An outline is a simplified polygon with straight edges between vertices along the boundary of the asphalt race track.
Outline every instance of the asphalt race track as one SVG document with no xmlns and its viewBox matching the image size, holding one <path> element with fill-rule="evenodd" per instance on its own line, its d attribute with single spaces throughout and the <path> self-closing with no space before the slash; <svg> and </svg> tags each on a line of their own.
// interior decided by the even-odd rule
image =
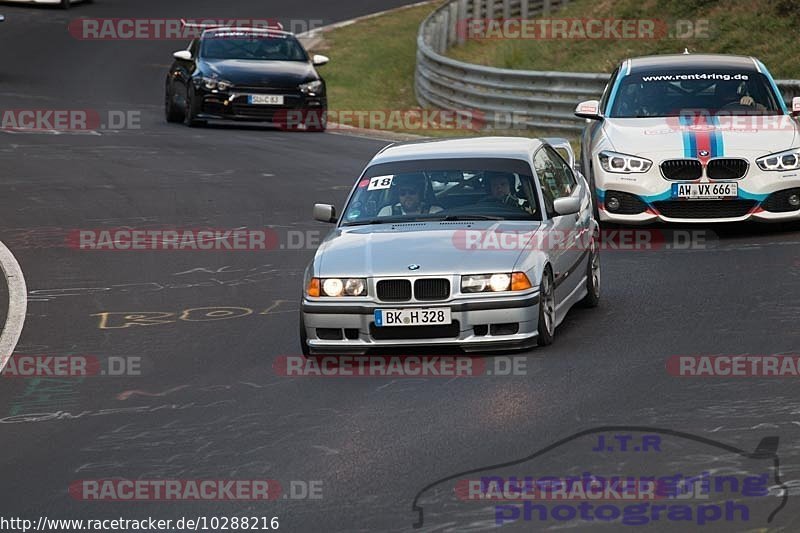
<svg viewBox="0 0 800 533">
<path fill-rule="evenodd" d="M 603 255 L 603 295 L 599 309 L 574 309 L 557 332 L 555 345 L 521 354 L 527 372 L 460 379 L 362 378 L 289 378 L 276 375 L 272 364 L 279 356 L 298 355 L 298 304 L 304 267 L 313 255 L 313 246 L 289 246 L 289 239 L 325 234 L 328 226 L 310 220 L 313 202 L 342 203 L 356 176 L 384 141 L 334 134 L 293 133 L 253 127 L 189 128 L 162 120 L 163 79 L 173 52 L 184 45 L 169 41 L 78 41 L 64 29 L 73 17 L 268 17 L 338 21 L 411 2 L 396 0 L 292 1 L 100 0 L 69 11 L 2 4 L 7 20 L 0 27 L 0 109 L 84 109 L 141 112 L 141 128 L 53 134 L 0 131 L 0 237 L 20 262 L 28 287 L 27 317 L 16 354 L 80 355 L 141 361 L 141 375 L 56 379 L 4 378 L 0 384 L 0 517 L 100 518 L 276 516 L 284 531 L 405 531 L 419 518 L 411 506 L 421 489 L 447 476 L 521 458 L 580 431 L 603 426 L 645 426 L 683 432 L 752 452 L 764 437 L 778 436 L 782 495 L 789 499 L 768 527 L 796 532 L 800 526 L 800 409 L 797 378 L 688 379 L 668 375 L 666 358 L 678 355 L 800 354 L 800 227 L 751 225 L 710 229 L 717 238 L 693 250 L 606 251 Z M 84 501 L 69 493 L 70 485 L 82 479 L 274 479 L 284 487 L 321 486 L 321 498 L 281 497 L 274 501 Z M 272 228 L 286 246 L 265 252 L 80 251 L 66 245 L 70 230 L 126 227 Z M 480 530 L 495 527 L 490 504 L 477 504 L 463 512 L 432 498 L 422 530 Z M 652 465 L 685 473 L 721 467 L 717 453 L 694 442 L 648 458 Z M 548 464 L 564 464 L 562 474 L 618 467 L 626 455 L 609 453 L 598 467 L 598 453 L 578 446 Z M 150 325 L 125 327 L 125 315 L 161 316 Z M 566 527 L 553 521 L 509 524 L 515 530 Z M 721 521 L 705 525 L 704 531 L 733 531 Z M 759 508 L 751 528 L 768 526 Z M 661 529 L 692 530 L 692 526 L 661 523 Z M 610 532 L 616 527 L 598 521 L 593 525 Z"/>
</svg>

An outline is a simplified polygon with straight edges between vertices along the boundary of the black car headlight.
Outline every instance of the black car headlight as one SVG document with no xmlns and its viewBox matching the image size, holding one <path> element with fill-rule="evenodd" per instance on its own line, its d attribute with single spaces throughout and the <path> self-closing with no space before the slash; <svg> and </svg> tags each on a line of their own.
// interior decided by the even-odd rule
<svg viewBox="0 0 800 533">
<path fill-rule="evenodd" d="M 204 87 L 209 90 L 220 90 L 224 91 L 229 89 L 232 85 L 232 83 L 225 80 L 215 78 L 201 77 L 201 82 Z"/>
<path fill-rule="evenodd" d="M 796 170 L 800 168 L 800 148 L 796 148 L 768 155 L 757 159 L 756 163 L 761 170 L 768 171 L 781 171 Z"/>
<path fill-rule="evenodd" d="M 320 80 L 315 80 L 310 82 L 299 85 L 299 89 L 302 93 L 310 96 L 314 96 L 322 90 L 323 86 L 323 82 Z"/>
</svg>

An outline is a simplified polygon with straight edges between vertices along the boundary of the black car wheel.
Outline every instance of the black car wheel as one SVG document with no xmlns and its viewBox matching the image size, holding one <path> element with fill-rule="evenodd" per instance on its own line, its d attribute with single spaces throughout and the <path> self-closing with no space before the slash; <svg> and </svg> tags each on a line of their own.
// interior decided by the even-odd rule
<svg viewBox="0 0 800 533">
<path fill-rule="evenodd" d="M 69 9 L 71 4 L 71 0 L 61 0 L 60 4 L 60 8 L 65 9 Z"/>
<path fill-rule="evenodd" d="M 184 119 L 184 115 L 183 110 L 175 106 L 174 97 L 168 85 L 165 91 L 165 118 L 168 123 L 181 123 Z"/>
<path fill-rule="evenodd" d="M 312 120 L 306 122 L 306 131 L 313 132 L 324 132 L 327 128 L 327 109 L 324 109 Z"/>
<path fill-rule="evenodd" d="M 186 90 L 185 106 L 184 113 L 184 124 L 190 127 L 197 127 L 206 125 L 206 121 L 197 119 L 198 109 L 195 101 L 193 88 L 189 85 Z"/>
</svg>

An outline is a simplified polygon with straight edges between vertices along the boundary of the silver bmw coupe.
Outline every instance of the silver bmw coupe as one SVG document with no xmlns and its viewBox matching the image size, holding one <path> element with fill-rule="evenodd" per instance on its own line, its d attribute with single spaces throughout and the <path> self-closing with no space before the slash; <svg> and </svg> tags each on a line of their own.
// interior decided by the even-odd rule
<svg viewBox="0 0 800 533">
<path fill-rule="evenodd" d="M 573 150 L 567 140 L 506 137 L 486 137 L 406 143 L 386 147 L 373 158 L 356 182 L 339 217 L 333 205 L 315 204 L 314 219 L 337 224 L 322 242 L 305 273 L 300 315 L 300 337 L 303 354 L 363 354 L 373 349 L 415 347 L 458 348 L 471 353 L 551 344 L 557 327 L 574 304 L 597 306 L 600 292 L 599 227 L 593 215 L 589 185 L 575 166 Z"/>
</svg>

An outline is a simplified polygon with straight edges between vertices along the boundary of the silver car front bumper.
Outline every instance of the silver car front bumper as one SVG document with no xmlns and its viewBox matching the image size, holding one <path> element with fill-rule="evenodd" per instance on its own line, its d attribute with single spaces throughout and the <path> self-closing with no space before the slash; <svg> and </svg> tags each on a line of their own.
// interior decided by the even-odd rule
<svg viewBox="0 0 800 533">
<path fill-rule="evenodd" d="M 362 354 L 371 349 L 406 347 L 455 347 L 470 352 L 503 350 L 527 347 L 536 344 L 539 306 L 538 289 L 518 295 L 503 297 L 456 299 L 445 302 L 436 302 L 407 304 L 367 302 L 352 303 L 311 301 L 303 298 L 301 309 L 301 317 L 310 350 L 314 353 L 333 353 Z M 457 326 L 406 326 L 377 328 L 374 324 L 374 310 L 382 309 L 433 308 L 450 307 L 452 320 Z M 342 329 L 342 338 L 338 340 L 320 338 L 317 331 L 321 328 L 331 330 Z M 510 324 L 517 324 L 516 333 L 506 333 Z M 428 328 L 414 331 L 410 328 Z M 437 336 L 439 330 L 443 336 Z"/>
</svg>

